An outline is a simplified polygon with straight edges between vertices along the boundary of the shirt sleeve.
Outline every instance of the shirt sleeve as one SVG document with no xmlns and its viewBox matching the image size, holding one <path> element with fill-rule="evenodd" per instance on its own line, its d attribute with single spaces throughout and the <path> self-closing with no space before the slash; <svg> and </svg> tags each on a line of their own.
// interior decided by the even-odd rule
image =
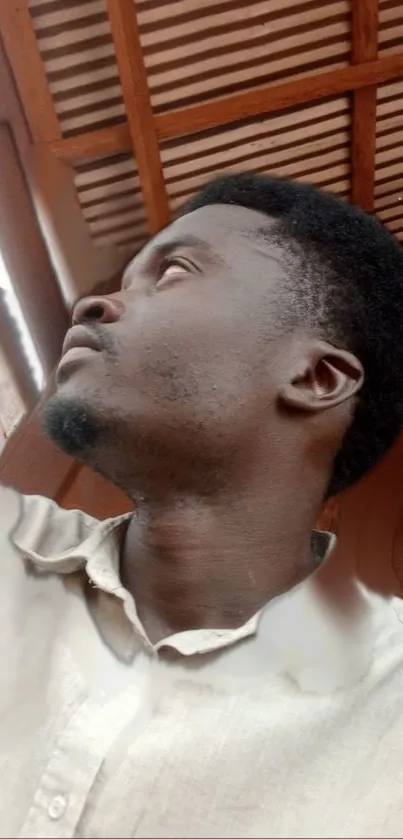
<svg viewBox="0 0 403 839">
<path fill-rule="evenodd" d="M 0 484 L 0 550 L 3 567 L 9 556 L 12 551 L 12 536 L 15 531 L 22 516 L 22 496 L 14 490 Z"/>
<path fill-rule="evenodd" d="M 42 532 L 50 515 L 57 515 L 57 506 L 44 499 L 27 499 L 16 491 L 0 484 L 0 735 L 1 749 L 5 752 L 14 750 L 13 739 L 17 734 L 22 737 L 40 727 L 46 719 L 46 705 L 54 645 L 60 637 L 67 600 L 62 581 L 57 575 L 36 574 L 34 565 L 26 557 L 26 551 L 17 546 L 19 535 L 28 544 L 39 544 L 41 540 L 46 538 Z M 29 700 L 21 711 L 21 703 L 28 695 Z"/>
<path fill-rule="evenodd" d="M 25 496 L 20 496 L 20 513 L 17 525 L 13 530 L 12 539 L 17 550 L 27 559 L 39 564 L 43 561 L 51 562 L 66 557 L 83 545 L 100 525 L 99 521 L 79 510 L 66 510 L 59 507 L 57 503 L 47 498 L 36 496 Z"/>
</svg>

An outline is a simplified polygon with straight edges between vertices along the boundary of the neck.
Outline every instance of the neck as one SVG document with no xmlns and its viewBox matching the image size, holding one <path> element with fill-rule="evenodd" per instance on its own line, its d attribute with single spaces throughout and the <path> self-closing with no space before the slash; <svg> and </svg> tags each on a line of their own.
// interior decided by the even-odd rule
<svg viewBox="0 0 403 839">
<path fill-rule="evenodd" d="M 168 493 L 163 497 L 134 498 L 136 514 L 130 521 L 122 551 L 122 578 L 135 600 L 139 616 L 151 640 L 155 643 L 168 635 L 189 629 L 239 627 L 274 597 L 291 588 L 314 570 L 310 546 L 311 535 L 321 503 L 323 488 L 320 481 L 295 480 L 295 471 L 292 478 L 274 482 L 223 491 L 211 497 L 182 493 Z"/>
</svg>

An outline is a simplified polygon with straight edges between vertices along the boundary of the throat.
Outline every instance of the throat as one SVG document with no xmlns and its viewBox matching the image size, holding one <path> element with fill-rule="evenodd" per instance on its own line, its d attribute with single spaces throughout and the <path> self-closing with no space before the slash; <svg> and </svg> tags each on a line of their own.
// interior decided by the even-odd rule
<svg viewBox="0 0 403 839">
<path fill-rule="evenodd" d="M 155 644 L 170 635 L 192 629 L 238 628 L 260 610 L 269 600 L 290 589 L 314 571 L 310 545 L 312 523 L 304 521 L 297 525 L 294 517 L 292 530 L 278 515 L 268 516 L 262 505 L 241 503 L 241 498 L 225 504 L 192 498 L 177 498 L 161 505 L 136 504 L 136 514 L 131 520 L 122 546 L 121 561 L 122 582 L 134 597 L 139 617 L 151 641 Z"/>
</svg>

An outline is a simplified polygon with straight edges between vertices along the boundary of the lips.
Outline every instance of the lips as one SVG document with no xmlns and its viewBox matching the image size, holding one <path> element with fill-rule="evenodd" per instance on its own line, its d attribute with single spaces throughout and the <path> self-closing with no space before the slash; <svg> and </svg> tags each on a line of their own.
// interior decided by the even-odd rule
<svg viewBox="0 0 403 839">
<path fill-rule="evenodd" d="M 64 341 L 62 351 L 62 357 L 64 357 L 67 352 L 72 349 L 79 348 L 90 349 L 96 351 L 101 351 L 101 347 L 98 339 L 95 334 L 85 327 L 81 325 L 78 325 L 71 328 L 68 332 Z"/>
</svg>

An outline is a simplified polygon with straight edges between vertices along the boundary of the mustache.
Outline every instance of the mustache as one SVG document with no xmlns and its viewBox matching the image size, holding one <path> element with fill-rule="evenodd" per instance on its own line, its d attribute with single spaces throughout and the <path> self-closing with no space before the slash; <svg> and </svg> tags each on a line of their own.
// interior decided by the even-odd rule
<svg viewBox="0 0 403 839">
<path fill-rule="evenodd" d="M 113 360 L 118 359 L 118 345 L 114 335 L 112 335 L 106 326 L 100 323 L 87 323 L 86 328 L 93 333 L 99 345 L 101 350 Z"/>
</svg>

